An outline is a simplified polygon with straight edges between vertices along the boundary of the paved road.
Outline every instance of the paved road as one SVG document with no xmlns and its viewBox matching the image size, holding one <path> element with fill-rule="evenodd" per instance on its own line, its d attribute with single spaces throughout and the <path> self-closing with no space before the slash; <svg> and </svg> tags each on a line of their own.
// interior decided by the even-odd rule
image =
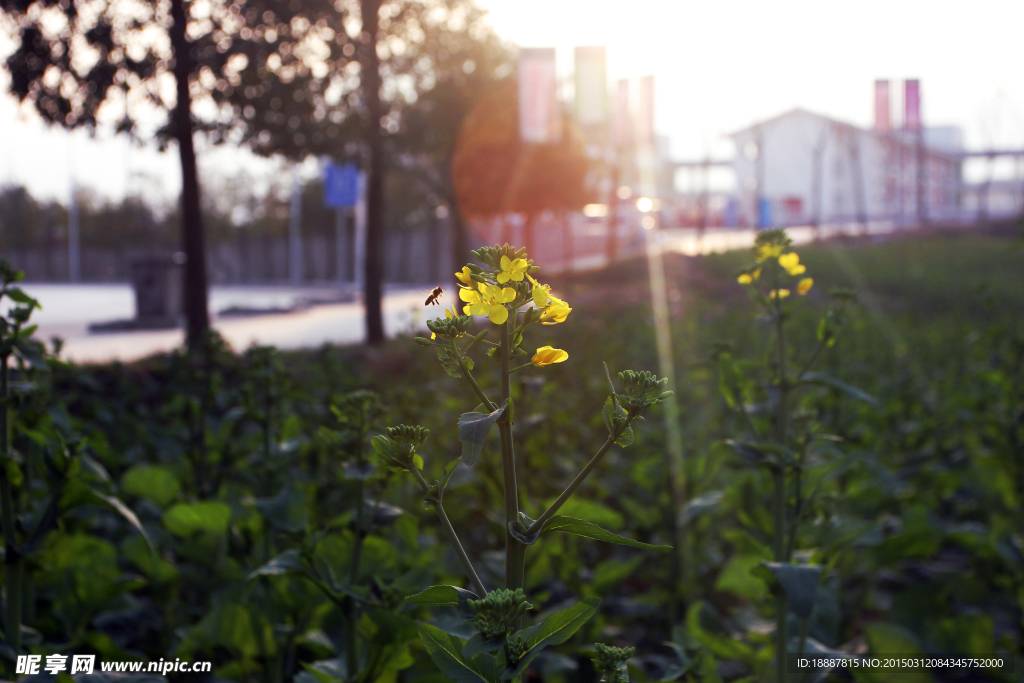
<svg viewBox="0 0 1024 683">
<path fill-rule="evenodd" d="M 321 304 L 291 312 L 244 317 L 218 316 L 219 312 L 231 307 L 288 309 L 301 300 L 321 300 L 335 298 L 344 292 L 327 287 L 235 286 L 216 286 L 211 289 L 210 308 L 214 314 L 213 325 L 237 351 L 254 344 L 272 345 L 282 348 L 311 348 L 327 343 L 346 344 L 361 342 L 365 336 L 362 305 L 358 302 Z M 88 324 L 130 318 L 134 315 L 134 296 L 128 284 L 29 284 L 25 286 L 26 291 L 40 300 L 44 308 L 35 315 L 40 338 L 48 340 L 55 335 L 65 340 L 63 357 L 78 362 L 129 361 L 176 348 L 183 343 L 183 331 L 175 330 L 89 333 Z M 752 247 L 756 230 L 709 230 L 702 235 L 695 229 L 668 229 L 656 234 L 666 251 L 695 255 Z M 424 319 L 435 316 L 440 308 L 427 312 L 422 303 L 428 292 L 426 287 L 388 287 L 384 302 L 385 332 L 390 336 L 425 329 Z M 605 261 L 603 254 L 579 255 L 574 263 L 578 271 L 604 267 Z M 807 243 L 815 237 L 815 231 L 807 226 L 787 230 L 796 244 Z M 858 225 L 824 228 L 822 237 L 859 231 Z M 883 234 L 894 229 L 889 224 L 873 224 L 868 231 L 873 234 Z M 449 292 L 441 302 L 451 305 L 453 293 Z"/>
<path fill-rule="evenodd" d="M 115 360 L 130 361 L 179 347 L 185 338 L 182 330 L 166 330 L 90 333 L 87 324 L 129 318 L 134 315 L 134 297 L 129 285 L 30 284 L 23 288 L 42 303 L 44 309 L 36 314 L 39 327 L 38 337 L 45 340 L 57 335 L 65 340 L 63 357 L 76 362 L 91 363 Z M 361 342 L 365 336 L 362 304 L 355 302 L 316 305 L 293 312 L 240 317 L 213 315 L 213 325 L 237 351 L 254 344 L 272 345 L 282 348 L 316 347 L 325 343 L 348 344 Z M 214 287 L 211 291 L 211 311 L 220 311 L 231 306 L 258 308 L 288 308 L 297 300 L 322 297 L 330 291 L 323 288 L 248 287 Z M 423 302 L 427 292 L 425 288 L 391 288 L 384 299 L 385 332 L 391 336 L 425 329 Z"/>
</svg>

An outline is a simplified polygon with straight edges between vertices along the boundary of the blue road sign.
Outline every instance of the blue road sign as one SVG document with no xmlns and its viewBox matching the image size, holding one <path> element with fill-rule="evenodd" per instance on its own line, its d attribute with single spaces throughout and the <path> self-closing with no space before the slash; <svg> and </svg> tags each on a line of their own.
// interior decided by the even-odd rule
<svg viewBox="0 0 1024 683">
<path fill-rule="evenodd" d="M 325 181 L 325 205 L 334 208 L 346 208 L 355 206 L 358 197 L 359 183 L 359 172 L 357 166 L 349 164 L 343 165 L 332 164 L 327 167 Z"/>
</svg>

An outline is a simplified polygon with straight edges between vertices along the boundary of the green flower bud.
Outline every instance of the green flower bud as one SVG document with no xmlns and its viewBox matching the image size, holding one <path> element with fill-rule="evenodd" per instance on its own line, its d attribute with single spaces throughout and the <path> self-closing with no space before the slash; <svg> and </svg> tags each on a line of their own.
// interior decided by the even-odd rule
<svg viewBox="0 0 1024 683">
<path fill-rule="evenodd" d="M 668 381 L 666 377 L 660 380 L 649 371 L 639 372 L 627 370 L 619 373 L 619 378 L 625 390 L 626 403 L 631 409 L 638 410 L 664 402 L 674 392 L 665 390 Z"/>
<path fill-rule="evenodd" d="M 507 664 L 512 667 L 516 667 L 528 648 L 528 644 L 525 638 L 520 635 L 516 635 L 509 638 L 506 642 L 506 653 Z"/>
<path fill-rule="evenodd" d="M 526 600 L 523 589 L 519 588 L 514 591 L 506 589 L 497 589 L 487 594 L 484 598 L 477 600 L 467 600 L 468 604 L 476 616 L 471 620 L 486 638 L 497 638 L 506 636 L 521 615 L 533 606 Z"/>
<path fill-rule="evenodd" d="M 425 346 L 431 346 L 434 344 L 430 340 L 422 337 L 414 337 L 414 341 L 419 344 Z"/>
<path fill-rule="evenodd" d="M 629 677 L 626 662 L 635 654 L 635 648 L 631 647 L 625 648 L 616 648 L 599 643 L 594 645 L 598 655 L 594 662 L 598 671 L 602 673 L 602 680 L 608 683 L 628 683 Z"/>
</svg>

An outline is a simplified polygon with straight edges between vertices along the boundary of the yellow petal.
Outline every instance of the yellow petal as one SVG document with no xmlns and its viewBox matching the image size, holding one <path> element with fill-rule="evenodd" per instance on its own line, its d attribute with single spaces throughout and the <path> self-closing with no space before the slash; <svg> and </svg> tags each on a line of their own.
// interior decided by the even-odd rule
<svg viewBox="0 0 1024 683">
<path fill-rule="evenodd" d="M 487 315 L 492 322 L 499 325 L 505 323 L 508 318 L 508 309 L 498 303 L 494 305 L 490 306 Z"/>
<path fill-rule="evenodd" d="M 472 305 L 466 305 L 463 309 L 463 313 L 464 315 L 469 316 L 473 314 L 472 311 Z"/>
<path fill-rule="evenodd" d="M 737 281 L 740 284 L 751 284 L 753 280 L 750 274 L 745 273 L 738 276 Z"/>
<path fill-rule="evenodd" d="M 772 290 L 769 295 L 771 299 L 782 298 L 787 298 L 790 294 L 790 290 L 786 289 L 780 289 L 778 290 Z"/>
<path fill-rule="evenodd" d="M 455 275 L 458 280 L 468 285 L 472 282 L 471 273 L 470 269 L 466 265 L 460 272 L 456 272 Z"/>
<path fill-rule="evenodd" d="M 485 315 L 489 313 L 490 308 L 488 305 L 481 302 L 477 302 L 470 305 L 468 308 L 472 315 Z"/>
<path fill-rule="evenodd" d="M 799 264 L 791 268 L 787 269 L 788 274 L 792 276 L 796 276 L 802 274 L 806 272 L 806 268 L 803 264 Z"/>
<path fill-rule="evenodd" d="M 534 282 L 535 285 L 532 291 L 532 297 L 536 305 L 540 308 L 546 307 L 548 303 L 548 294 L 546 288 Z"/>
<path fill-rule="evenodd" d="M 559 363 L 565 361 L 568 357 L 568 353 L 560 349 L 555 349 L 549 346 L 545 346 L 537 349 L 536 355 L 532 358 L 532 363 L 536 366 L 543 366 L 555 363 Z"/>
<path fill-rule="evenodd" d="M 436 338 L 436 333 L 431 333 L 431 340 L 435 340 Z"/>
<path fill-rule="evenodd" d="M 475 290 L 468 288 L 460 288 L 459 292 L 459 296 L 462 301 L 473 303 L 480 301 L 480 294 Z"/>
<path fill-rule="evenodd" d="M 805 278 L 799 281 L 797 288 L 797 291 L 800 296 L 806 295 L 808 291 L 812 288 L 813 284 L 813 278 Z"/>
<path fill-rule="evenodd" d="M 513 288 L 503 288 L 497 298 L 499 303 L 507 303 L 511 302 L 515 299 L 517 295 L 517 291 Z"/>
<path fill-rule="evenodd" d="M 799 256 L 794 252 L 780 255 L 778 258 L 779 265 L 786 270 L 789 271 L 794 268 L 799 264 Z"/>
<path fill-rule="evenodd" d="M 511 269 L 511 262 L 507 255 L 502 255 L 500 262 L 500 266 L 503 271 L 507 271 Z"/>
<path fill-rule="evenodd" d="M 499 283 L 503 284 L 509 280 L 512 276 L 507 272 L 502 272 L 498 273 L 497 278 L 496 278 Z"/>
</svg>

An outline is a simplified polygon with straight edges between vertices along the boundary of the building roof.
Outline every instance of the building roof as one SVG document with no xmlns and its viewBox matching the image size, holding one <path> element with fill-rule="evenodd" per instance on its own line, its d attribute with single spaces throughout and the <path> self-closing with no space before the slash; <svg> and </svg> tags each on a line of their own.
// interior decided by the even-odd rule
<svg viewBox="0 0 1024 683">
<path fill-rule="evenodd" d="M 916 141 L 913 132 L 895 129 L 886 134 L 871 128 L 864 128 L 798 107 L 797 107 L 728 134 L 727 137 L 734 138 L 754 133 L 758 128 L 771 125 L 784 119 L 799 115 L 808 116 L 827 122 L 835 126 L 840 127 L 866 135 L 885 138 L 910 150 L 916 149 Z M 961 158 L 962 152 L 940 148 L 933 144 L 925 149 L 930 154 L 954 160 Z M 948 126 L 933 128 L 925 128 L 926 137 L 929 130 L 948 130 Z"/>
</svg>

